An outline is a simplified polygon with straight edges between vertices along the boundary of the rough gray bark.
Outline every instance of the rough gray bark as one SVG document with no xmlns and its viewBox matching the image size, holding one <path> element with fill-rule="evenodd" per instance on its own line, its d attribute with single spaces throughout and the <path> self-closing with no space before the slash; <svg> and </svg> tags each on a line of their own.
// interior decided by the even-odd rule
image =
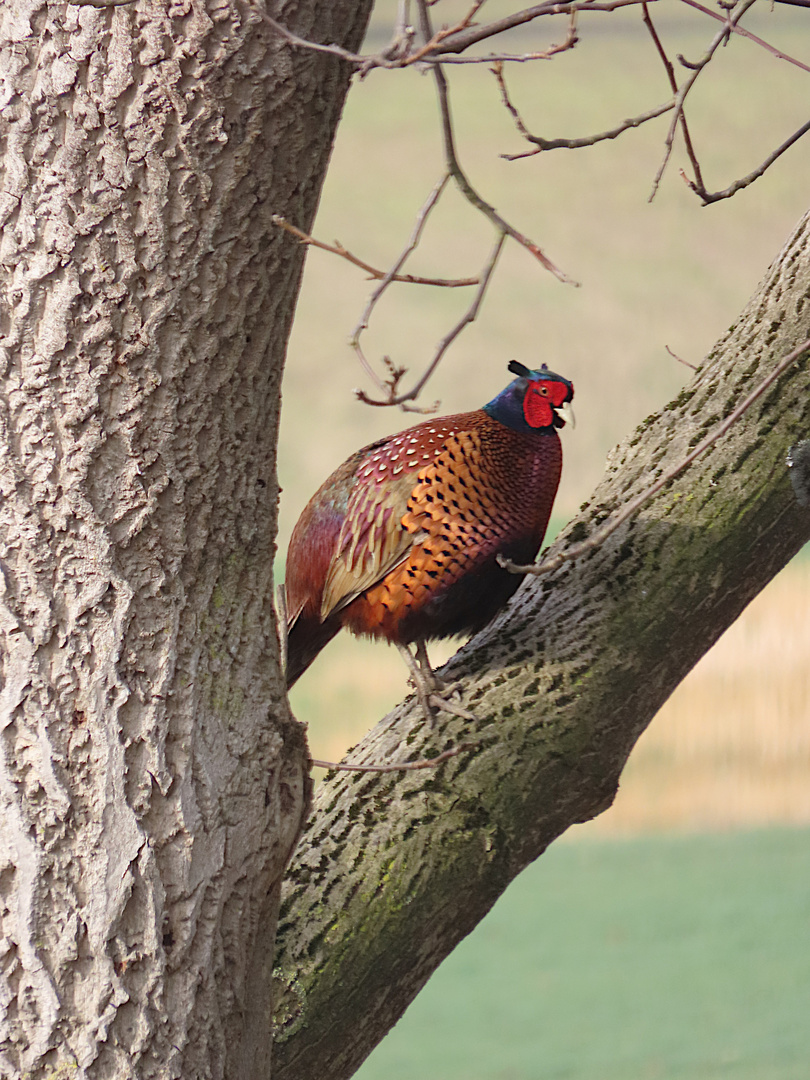
<svg viewBox="0 0 810 1080">
<path fill-rule="evenodd" d="M 274 211 L 307 228 L 313 216 L 350 73 L 341 61 L 288 49 L 242 5 L 190 0 L 97 10 L 33 0 L 6 0 L 0 7 L 0 120 L 4 142 L 0 204 L 0 668 L 0 1076 L 163 1077 L 268 1076 L 271 955 L 279 877 L 299 826 L 305 795 L 305 742 L 286 705 L 271 598 L 277 494 L 275 460 L 280 372 L 301 269 L 302 249 L 270 224 Z M 291 0 L 270 7 L 301 33 L 359 47 L 371 0 Z"/>
<path fill-rule="evenodd" d="M 510 881 L 571 824 L 590 819 L 611 805 L 623 766 L 637 738 L 678 683 L 751 600 L 810 537 L 806 481 L 792 486 L 787 461 L 790 449 L 810 433 L 810 361 L 806 353 L 751 409 L 729 434 L 599 548 L 545 578 L 527 580 L 506 611 L 454 658 L 445 673 L 464 680 L 463 702 L 481 718 L 477 726 L 444 716 L 435 732 L 428 729 L 411 700 L 382 721 L 351 755 L 352 760 L 374 762 L 423 758 L 476 736 L 481 744 L 429 771 L 382 774 L 338 774 L 321 785 L 313 814 L 291 865 L 282 906 L 278 976 L 281 993 L 275 1076 L 298 1080 L 347 1078 L 394 1023 L 440 962 L 486 913 Z M 555 547 L 583 537 L 681 458 L 795 347 L 810 336 L 810 215 L 790 239 L 747 309 L 706 360 L 690 387 L 613 452 L 604 481 Z"/>
</svg>

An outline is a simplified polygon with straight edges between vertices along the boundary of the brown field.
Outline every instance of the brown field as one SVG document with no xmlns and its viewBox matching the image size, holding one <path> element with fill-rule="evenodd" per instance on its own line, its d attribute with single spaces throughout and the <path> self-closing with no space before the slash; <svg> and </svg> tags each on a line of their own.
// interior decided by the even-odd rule
<svg viewBox="0 0 810 1080">
<path fill-rule="evenodd" d="M 810 558 L 795 559 L 750 606 L 678 688 L 639 741 L 626 769 L 614 807 L 594 821 L 571 831 L 572 836 L 674 829 L 713 829 L 783 823 L 810 824 Z M 341 636 L 326 650 L 292 693 L 293 706 L 298 716 L 309 721 L 311 751 L 315 757 L 336 761 L 406 691 L 404 667 L 394 649 Z"/>
</svg>

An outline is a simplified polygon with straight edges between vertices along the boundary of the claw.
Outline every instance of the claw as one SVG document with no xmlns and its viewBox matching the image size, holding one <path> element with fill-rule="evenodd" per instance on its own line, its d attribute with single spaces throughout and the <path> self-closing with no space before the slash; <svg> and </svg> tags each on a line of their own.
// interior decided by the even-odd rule
<svg viewBox="0 0 810 1080">
<path fill-rule="evenodd" d="M 409 682 L 413 685 L 425 718 L 432 727 L 436 725 L 436 710 L 444 711 L 466 720 L 475 722 L 478 718 L 471 712 L 448 698 L 455 696 L 460 697 L 460 683 L 453 683 L 446 688 L 431 667 L 427 653 L 425 642 L 420 638 L 415 645 L 415 657 L 404 643 L 397 646 L 410 671 Z"/>
</svg>

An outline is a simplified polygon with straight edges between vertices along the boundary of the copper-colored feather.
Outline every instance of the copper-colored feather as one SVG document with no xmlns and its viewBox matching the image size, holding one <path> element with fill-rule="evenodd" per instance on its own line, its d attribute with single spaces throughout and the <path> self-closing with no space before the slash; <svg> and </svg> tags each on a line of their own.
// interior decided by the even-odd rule
<svg viewBox="0 0 810 1080">
<path fill-rule="evenodd" d="M 431 420 L 358 451 L 325 482 L 304 510 L 291 538 L 287 564 L 287 600 L 289 612 L 288 685 L 293 683 L 340 627 L 402 644 L 474 631 L 485 625 L 515 591 L 521 580 L 501 568 L 495 559 L 500 553 L 521 562 L 535 558 L 545 532 L 561 471 L 561 449 L 553 401 L 545 413 L 524 386 L 519 387 L 526 421 L 499 406 L 499 401 L 519 383 L 531 388 L 536 384 L 524 378 L 516 380 L 484 410 Z M 572 396 L 571 384 L 543 370 L 543 376 L 560 384 L 558 407 Z M 536 415 L 547 421 L 540 429 L 534 422 Z"/>
</svg>

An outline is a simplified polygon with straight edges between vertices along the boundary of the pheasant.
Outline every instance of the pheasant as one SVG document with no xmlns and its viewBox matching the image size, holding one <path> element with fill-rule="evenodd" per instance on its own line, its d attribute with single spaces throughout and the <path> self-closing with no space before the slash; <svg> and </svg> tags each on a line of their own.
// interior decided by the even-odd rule
<svg viewBox="0 0 810 1080">
<path fill-rule="evenodd" d="M 287 685 L 292 686 L 341 627 L 396 644 L 406 660 L 424 712 L 433 720 L 432 705 L 460 712 L 438 694 L 440 687 L 427 658 L 426 641 L 480 631 L 513 595 L 522 579 L 498 565 L 498 555 L 522 564 L 534 560 L 543 540 L 561 474 L 562 452 L 557 429 L 572 421 L 573 384 L 542 365 L 538 371 L 512 360 L 507 369 L 517 377 L 489 403 L 475 411 L 429 420 L 358 450 L 325 481 L 301 514 L 289 544 L 286 574 L 286 597 L 288 614 Z"/>
</svg>

